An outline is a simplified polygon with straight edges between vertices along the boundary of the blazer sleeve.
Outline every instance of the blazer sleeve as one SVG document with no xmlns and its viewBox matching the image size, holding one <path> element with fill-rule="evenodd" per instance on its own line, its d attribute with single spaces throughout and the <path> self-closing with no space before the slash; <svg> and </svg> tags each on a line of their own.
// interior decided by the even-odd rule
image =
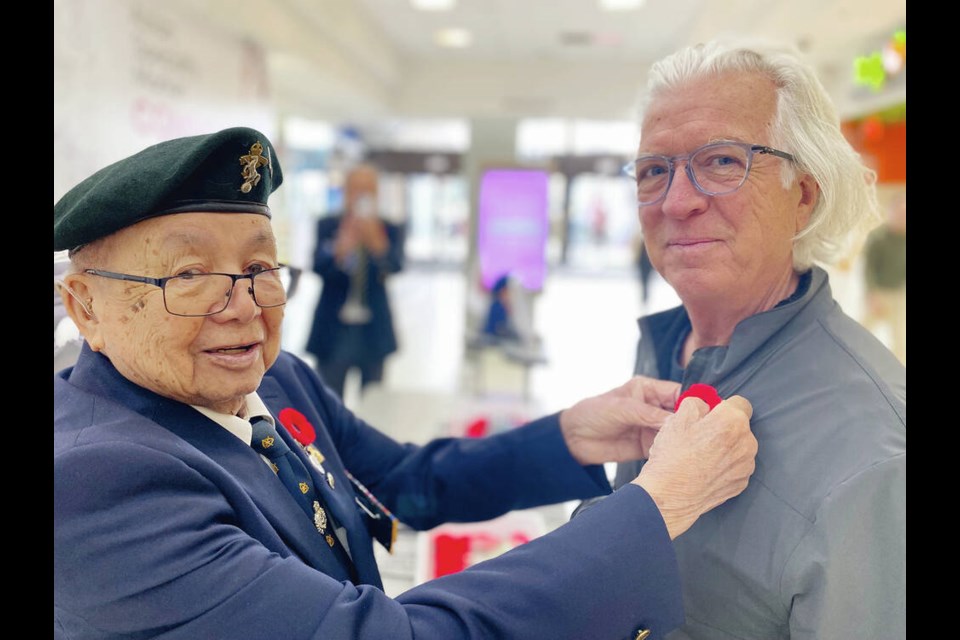
<svg viewBox="0 0 960 640">
<path fill-rule="evenodd" d="M 237 507 L 243 496 L 229 494 L 202 469 L 174 453 L 130 441 L 76 447 L 55 459 L 54 588 L 55 603 L 55 628 L 71 628 L 72 637 L 125 638 L 155 637 L 170 640 L 222 637 L 239 639 L 332 640 L 525 638 L 531 640 L 632 638 L 639 628 L 651 629 L 656 639 L 683 620 L 676 563 L 667 531 L 653 502 L 641 488 L 631 484 L 576 520 L 536 540 L 456 574 L 425 583 L 393 599 L 375 587 L 341 582 L 313 569 L 291 554 L 268 528 L 251 532 L 241 527 Z"/>
<path fill-rule="evenodd" d="M 304 361 L 285 353 L 270 372 L 292 406 L 300 410 L 315 409 L 345 467 L 403 522 L 414 529 L 427 529 L 444 522 L 482 521 L 496 517 L 508 511 L 607 494 L 611 491 L 602 465 L 581 466 L 570 454 L 559 428 L 559 414 L 553 414 L 503 433 L 483 438 L 438 438 L 423 445 L 397 442 L 350 412 L 322 383 L 314 371 Z"/>
</svg>

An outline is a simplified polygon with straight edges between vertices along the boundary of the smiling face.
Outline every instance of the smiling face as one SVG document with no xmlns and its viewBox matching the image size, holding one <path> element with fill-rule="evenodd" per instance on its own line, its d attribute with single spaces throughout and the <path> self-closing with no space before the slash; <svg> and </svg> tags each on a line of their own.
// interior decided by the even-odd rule
<svg viewBox="0 0 960 640">
<path fill-rule="evenodd" d="M 168 398 L 234 415 L 243 405 L 244 396 L 258 389 L 262 377 L 279 355 L 283 307 L 260 309 L 248 292 L 250 280 L 238 280 L 226 310 L 208 317 L 180 317 L 167 313 L 160 287 L 104 278 L 88 274 L 72 274 L 66 282 L 88 300 L 93 315 L 78 323 L 91 348 L 105 354 L 122 375 L 135 383 Z M 256 214 L 186 213 L 151 218 L 124 229 L 103 240 L 90 258 L 96 263 L 82 265 L 108 271 L 152 277 L 211 272 L 242 274 L 277 266 L 276 243 L 268 217 Z"/>
<path fill-rule="evenodd" d="M 720 196 L 707 196 L 695 189 L 680 162 L 666 197 L 658 203 L 640 207 L 640 219 L 650 260 L 686 304 L 729 305 L 759 311 L 780 301 L 784 284 L 792 278 L 792 238 L 807 222 L 813 202 L 813 187 L 805 176 L 784 189 L 780 179 L 783 159 L 757 153 L 745 183 L 738 191 Z M 684 155 L 712 141 L 727 140 L 772 146 L 769 134 L 776 115 L 776 88 L 764 75 L 746 72 L 730 72 L 720 75 L 699 79 L 659 95 L 645 113 L 639 154 Z"/>
</svg>

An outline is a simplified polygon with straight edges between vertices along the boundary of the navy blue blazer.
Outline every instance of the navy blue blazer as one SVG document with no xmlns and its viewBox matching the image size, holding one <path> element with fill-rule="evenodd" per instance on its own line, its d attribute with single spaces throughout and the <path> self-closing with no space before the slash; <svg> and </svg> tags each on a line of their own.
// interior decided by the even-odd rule
<svg viewBox="0 0 960 640">
<path fill-rule="evenodd" d="M 334 258 L 333 245 L 337 235 L 342 215 L 323 217 L 317 222 L 317 236 L 314 254 L 313 270 L 322 277 L 323 284 L 305 349 L 322 361 L 330 356 L 345 327 L 339 317 L 340 311 L 347 299 L 350 286 L 350 275 L 339 267 Z M 366 276 L 366 303 L 371 312 L 371 322 L 362 325 L 363 348 L 367 359 L 372 362 L 381 361 L 397 350 L 398 346 L 386 284 L 387 276 L 402 270 L 404 261 L 404 227 L 389 222 L 383 221 L 390 248 L 382 257 L 369 260 Z"/>
<path fill-rule="evenodd" d="M 454 638 L 632 638 L 637 628 L 650 628 L 657 638 L 683 621 L 676 561 L 666 529 L 653 501 L 639 486 L 627 485 L 577 519 L 537 539 L 459 573 L 433 580 L 391 599 L 383 593 L 369 535 L 344 469 L 359 479 L 405 523 L 420 530 L 447 521 L 487 520 L 509 510 L 609 493 L 601 466 L 582 467 L 568 454 L 555 414 L 505 433 L 481 439 L 440 439 L 423 446 L 397 443 L 350 413 L 304 361 L 283 352 L 257 391 L 275 417 L 292 410 L 313 427 L 326 470 L 334 474 L 334 487 L 314 477 L 335 520 L 345 527 L 359 580 L 350 583 L 325 541 L 253 449 L 190 406 L 161 397 L 124 379 L 106 358 L 85 346 L 75 366 L 54 375 L 54 634 L 56 638 L 277 639 Z M 317 472 L 287 431 L 278 429 L 313 474 Z"/>
</svg>

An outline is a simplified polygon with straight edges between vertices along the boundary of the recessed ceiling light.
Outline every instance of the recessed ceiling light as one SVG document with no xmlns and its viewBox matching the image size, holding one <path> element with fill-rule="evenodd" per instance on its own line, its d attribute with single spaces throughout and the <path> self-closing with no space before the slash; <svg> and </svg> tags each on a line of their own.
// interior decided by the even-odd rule
<svg viewBox="0 0 960 640">
<path fill-rule="evenodd" d="M 643 5 L 644 0 L 599 0 L 599 5 L 602 10 L 607 11 L 623 11 L 637 9 Z"/>
<path fill-rule="evenodd" d="M 469 46 L 472 42 L 472 35 L 470 31 L 460 28 L 446 28 L 435 31 L 435 42 L 442 47 L 455 48 L 464 48 Z"/>
<path fill-rule="evenodd" d="M 411 4 L 415 9 L 423 11 L 444 11 L 452 9 L 456 4 L 456 0 L 410 0 Z"/>
</svg>

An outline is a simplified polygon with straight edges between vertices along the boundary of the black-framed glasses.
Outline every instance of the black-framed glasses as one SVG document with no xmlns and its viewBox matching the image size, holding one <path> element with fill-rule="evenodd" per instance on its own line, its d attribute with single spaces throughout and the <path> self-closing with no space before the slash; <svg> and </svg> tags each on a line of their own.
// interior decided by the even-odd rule
<svg viewBox="0 0 960 640">
<path fill-rule="evenodd" d="M 256 305 L 262 308 L 282 307 L 292 294 L 296 279 L 294 273 L 299 271 L 285 265 L 245 274 L 209 273 L 185 274 L 160 278 L 153 278 L 86 268 L 85 273 L 107 278 L 142 283 L 162 288 L 165 310 L 172 315 L 187 317 L 199 317 L 215 315 L 225 310 L 231 299 L 237 280 L 250 279 L 249 291 Z"/>
<path fill-rule="evenodd" d="M 665 198 L 675 175 L 677 163 L 686 159 L 685 171 L 692 184 L 701 192 L 709 196 L 724 195 L 738 190 L 745 182 L 751 168 L 754 154 L 768 154 L 795 162 L 795 157 L 791 154 L 761 145 L 732 141 L 721 141 L 704 145 L 687 154 L 672 157 L 654 154 L 640 156 L 624 167 L 624 173 L 636 180 L 638 204 L 643 205 L 654 204 Z"/>
</svg>

